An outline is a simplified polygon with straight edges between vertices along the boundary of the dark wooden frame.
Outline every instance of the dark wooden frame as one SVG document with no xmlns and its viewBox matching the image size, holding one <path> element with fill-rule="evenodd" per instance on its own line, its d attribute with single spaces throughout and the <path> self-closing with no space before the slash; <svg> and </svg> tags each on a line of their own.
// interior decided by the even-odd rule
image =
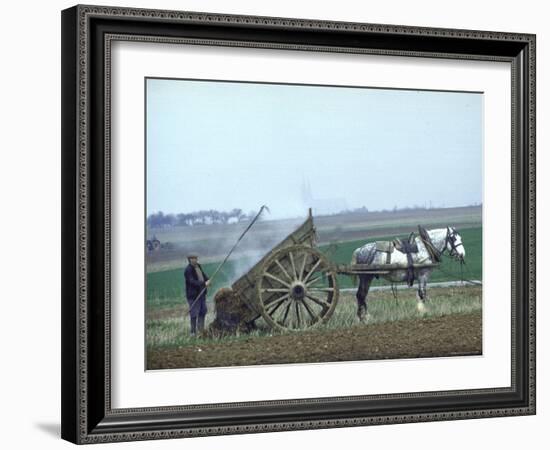
<svg viewBox="0 0 550 450">
<path fill-rule="evenodd" d="M 535 414 L 535 35 L 523 34 L 243 16 L 89 6 L 76 6 L 62 12 L 62 438 L 77 443 L 87 443 L 364 425 Z M 512 66 L 512 343 L 512 385 L 506 388 L 327 398 L 225 404 L 124 409 L 112 409 L 110 399 L 110 121 L 110 42 L 117 39 L 163 42 L 191 42 L 199 44 L 306 50 L 445 58 L 508 61 Z"/>
</svg>

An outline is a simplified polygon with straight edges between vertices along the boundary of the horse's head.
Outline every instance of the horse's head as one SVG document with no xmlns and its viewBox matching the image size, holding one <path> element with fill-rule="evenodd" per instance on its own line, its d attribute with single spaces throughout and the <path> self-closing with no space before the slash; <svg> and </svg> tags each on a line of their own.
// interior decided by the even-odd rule
<svg viewBox="0 0 550 450">
<path fill-rule="evenodd" d="M 450 256 L 462 262 L 464 262 L 466 252 L 460 235 L 454 227 L 447 227 L 446 248 L 449 252 Z"/>
</svg>

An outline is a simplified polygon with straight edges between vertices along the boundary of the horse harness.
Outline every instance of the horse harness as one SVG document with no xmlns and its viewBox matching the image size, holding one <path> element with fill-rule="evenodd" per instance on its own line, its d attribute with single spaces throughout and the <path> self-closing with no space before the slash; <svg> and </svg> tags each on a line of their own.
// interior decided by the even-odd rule
<svg viewBox="0 0 550 450">
<path fill-rule="evenodd" d="M 413 285 L 415 277 L 414 278 L 413 258 L 413 254 L 419 253 L 418 246 L 416 243 L 414 233 L 411 233 L 407 239 L 397 239 L 393 241 L 395 248 L 399 251 L 405 254 L 407 259 L 407 283 L 410 288 Z"/>
<path fill-rule="evenodd" d="M 463 242 L 456 243 L 457 238 L 457 234 L 456 230 L 447 227 L 447 231 L 443 247 L 444 248 L 440 251 L 434 246 L 426 230 L 422 226 L 418 225 L 419 234 L 423 243 L 427 250 L 433 263 L 441 263 L 442 257 L 448 243 L 451 246 L 450 255 L 454 257 L 458 256 L 458 247 L 463 246 Z"/>
<path fill-rule="evenodd" d="M 415 279 L 414 274 L 413 257 L 419 250 L 415 240 L 414 232 L 412 232 L 407 239 L 401 239 L 397 238 L 392 241 L 386 242 L 376 242 L 376 250 L 382 252 L 386 253 L 386 264 L 391 264 L 391 253 L 395 249 L 406 255 L 407 261 L 407 283 L 410 288 L 413 284 Z M 419 225 L 418 226 L 419 235 L 433 263 L 441 263 L 442 257 L 448 242 L 451 246 L 451 255 L 454 256 L 458 255 L 458 247 L 464 244 L 460 243 L 456 244 L 456 231 L 448 228 L 443 248 L 440 252 L 434 245 L 426 229 Z"/>
<path fill-rule="evenodd" d="M 391 255 L 394 249 L 406 255 L 407 261 L 407 282 L 409 287 L 413 285 L 414 277 L 413 254 L 417 254 L 419 250 L 415 238 L 414 232 L 412 232 L 407 239 L 397 238 L 391 241 L 382 241 L 376 242 L 376 251 L 386 253 L 386 264 L 391 264 Z"/>
<path fill-rule="evenodd" d="M 447 242 L 450 244 L 451 248 L 450 255 L 454 257 L 458 257 L 458 247 L 463 246 L 463 242 L 459 242 L 457 246 L 456 241 L 456 237 L 458 233 L 453 228 L 452 232 L 448 226 L 447 229 L 446 244 Z"/>
<path fill-rule="evenodd" d="M 440 252 L 434 245 L 426 229 L 419 225 L 418 224 L 418 229 L 420 237 L 433 263 L 440 263 L 442 259 L 442 255 L 443 251 Z M 448 235 L 448 228 L 447 233 Z"/>
</svg>

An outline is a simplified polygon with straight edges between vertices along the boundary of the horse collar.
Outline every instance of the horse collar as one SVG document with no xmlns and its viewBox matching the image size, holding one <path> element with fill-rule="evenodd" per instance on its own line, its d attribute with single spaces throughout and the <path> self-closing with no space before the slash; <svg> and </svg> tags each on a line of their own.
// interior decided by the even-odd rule
<svg viewBox="0 0 550 450">
<path fill-rule="evenodd" d="M 442 259 L 442 255 L 445 249 L 447 240 L 447 235 L 442 251 L 438 250 L 433 243 L 428 233 L 424 228 L 419 225 L 418 227 L 419 231 L 420 237 L 430 256 L 430 257 L 434 263 L 440 263 Z"/>
</svg>

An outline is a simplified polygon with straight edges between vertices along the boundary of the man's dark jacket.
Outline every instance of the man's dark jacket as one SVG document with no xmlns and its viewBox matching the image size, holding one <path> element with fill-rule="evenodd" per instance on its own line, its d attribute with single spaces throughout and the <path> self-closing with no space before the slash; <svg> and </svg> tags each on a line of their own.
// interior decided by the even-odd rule
<svg viewBox="0 0 550 450">
<path fill-rule="evenodd" d="M 186 290 L 186 296 L 188 301 L 192 301 L 196 299 L 199 294 L 205 286 L 205 282 L 209 279 L 199 263 L 196 267 L 201 270 L 203 274 L 204 281 L 200 281 L 196 272 L 195 267 L 190 264 L 186 268 L 184 272 Z M 201 298 L 206 298 L 207 289 L 204 289 L 204 292 Z"/>
</svg>

